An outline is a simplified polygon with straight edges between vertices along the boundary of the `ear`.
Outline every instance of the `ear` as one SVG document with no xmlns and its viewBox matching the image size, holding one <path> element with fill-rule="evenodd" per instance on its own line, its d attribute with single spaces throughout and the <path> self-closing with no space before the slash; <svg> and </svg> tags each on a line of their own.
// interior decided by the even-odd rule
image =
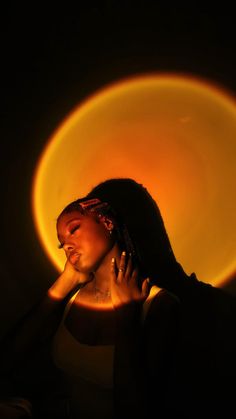
<svg viewBox="0 0 236 419">
<path fill-rule="evenodd" d="M 105 227 L 110 233 L 112 232 L 114 228 L 114 224 L 112 220 L 109 218 L 105 216 L 99 215 L 99 219 L 101 223 L 102 222 Z"/>
<path fill-rule="evenodd" d="M 104 225 L 107 230 L 111 233 L 114 228 L 114 224 L 113 224 L 112 220 L 108 219 L 110 218 L 104 217 Z"/>
</svg>

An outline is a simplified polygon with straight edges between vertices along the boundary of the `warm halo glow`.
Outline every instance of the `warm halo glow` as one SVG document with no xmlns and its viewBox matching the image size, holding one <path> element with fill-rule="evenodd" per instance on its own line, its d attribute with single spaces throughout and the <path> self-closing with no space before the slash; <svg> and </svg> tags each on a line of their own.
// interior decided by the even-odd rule
<svg viewBox="0 0 236 419">
<path fill-rule="evenodd" d="M 55 221 L 62 208 L 72 200 L 84 195 L 99 182 L 111 177 L 130 177 L 144 184 L 156 200 L 161 210 L 172 245 L 177 258 L 187 273 L 195 272 L 202 281 L 219 284 L 235 269 L 236 225 L 235 217 L 236 211 L 235 183 L 236 175 L 236 106 L 232 97 L 222 89 L 192 77 L 167 74 L 147 74 L 120 81 L 101 90 L 77 107 L 64 121 L 52 136 L 40 158 L 33 182 L 32 200 L 34 219 L 38 235 L 47 254 L 56 268 L 61 272 L 65 261 L 63 251 L 57 249 L 57 240 L 55 228 Z"/>
</svg>

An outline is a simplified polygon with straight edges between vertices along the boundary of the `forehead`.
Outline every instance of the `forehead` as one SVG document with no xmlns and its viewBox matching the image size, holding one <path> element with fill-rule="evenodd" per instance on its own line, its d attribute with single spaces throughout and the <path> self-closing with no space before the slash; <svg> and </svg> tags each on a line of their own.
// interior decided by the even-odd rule
<svg viewBox="0 0 236 419">
<path fill-rule="evenodd" d="M 57 228 L 63 226 L 63 227 L 66 226 L 75 220 L 91 219 L 95 219 L 97 218 L 97 214 L 95 213 L 87 213 L 83 214 L 78 210 L 73 210 L 67 213 L 63 213 L 60 215 L 59 216 L 57 220 Z"/>
<path fill-rule="evenodd" d="M 57 220 L 56 226 L 57 234 L 60 236 L 67 227 L 69 225 L 75 221 L 82 220 L 83 217 L 84 219 L 84 215 L 82 215 L 80 211 L 72 210 L 74 211 L 72 211 L 68 213 L 64 213 L 60 215 L 59 216 Z"/>
<path fill-rule="evenodd" d="M 74 210 L 67 213 L 64 213 L 60 214 L 57 221 L 57 225 L 62 224 L 67 224 L 71 222 L 72 220 L 81 219 L 85 216 L 78 210 Z"/>
</svg>

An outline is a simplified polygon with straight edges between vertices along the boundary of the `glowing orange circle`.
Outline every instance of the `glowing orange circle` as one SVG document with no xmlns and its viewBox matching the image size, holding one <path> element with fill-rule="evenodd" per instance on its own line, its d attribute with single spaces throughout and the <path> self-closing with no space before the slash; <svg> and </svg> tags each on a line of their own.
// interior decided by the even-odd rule
<svg viewBox="0 0 236 419">
<path fill-rule="evenodd" d="M 33 181 L 32 200 L 34 219 L 37 231 L 44 249 L 52 262 L 59 271 L 63 268 L 65 260 L 63 252 L 57 249 L 55 222 L 59 213 L 68 202 L 84 195 L 99 182 L 111 177 L 131 177 L 145 185 L 156 200 L 161 210 L 171 242 L 177 258 L 187 273 L 195 272 L 202 281 L 218 284 L 235 269 L 236 222 L 235 218 L 236 210 L 235 183 L 236 175 L 235 157 L 236 153 L 236 106 L 232 97 L 222 90 L 203 81 L 189 77 L 166 74 L 148 74 L 117 82 L 98 92 L 76 108 L 63 122 L 52 136 L 41 156 Z"/>
</svg>

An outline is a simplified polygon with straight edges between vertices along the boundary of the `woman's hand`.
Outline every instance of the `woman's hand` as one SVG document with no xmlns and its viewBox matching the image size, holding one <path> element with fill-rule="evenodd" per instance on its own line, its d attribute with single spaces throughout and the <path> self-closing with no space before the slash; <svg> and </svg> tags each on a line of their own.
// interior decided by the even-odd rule
<svg viewBox="0 0 236 419">
<path fill-rule="evenodd" d="M 73 265 L 67 260 L 63 271 L 61 274 L 50 288 L 48 292 L 48 295 L 54 299 L 61 299 L 65 298 L 72 289 L 77 285 L 81 283 L 81 284 L 87 282 L 91 279 L 91 274 L 86 274 L 82 273 L 75 269 Z"/>
<path fill-rule="evenodd" d="M 138 282 L 138 270 L 133 266 L 132 261 L 130 255 L 126 261 L 126 253 L 122 252 L 119 265 L 117 267 L 115 258 L 112 259 L 111 266 L 111 298 L 113 306 L 116 309 L 126 306 L 134 305 L 131 303 L 136 303 L 136 305 L 142 305 L 149 293 L 149 283 L 147 279 L 143 280 L 141 287 Z"/>
</svg>

